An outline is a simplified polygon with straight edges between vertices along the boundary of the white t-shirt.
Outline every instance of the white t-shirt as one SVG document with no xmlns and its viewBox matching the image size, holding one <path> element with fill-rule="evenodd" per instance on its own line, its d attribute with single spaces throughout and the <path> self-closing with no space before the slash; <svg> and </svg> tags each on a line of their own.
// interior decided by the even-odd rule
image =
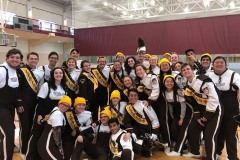
<svg viewBox="0 0 240 160">
<path fill-rule="evenodd" d="M 51 87 L 50 90 L 49 98 L 53 100 L 60 100 L 65 94 L 65 92 L 63 88 L 61 87 L 63 86 L 58 85 L 56 89 L 57 90 L 53 90 Z M 49 91 L 48 82 L 45 82 L 41 87 L 38 94 L 38 97 L 45 99 L 48 95 Z"/>
<path fill-rule="evenodd" d="M 56 107 L 52 110 L 54 111 L 51 115 L 50 116 L 49 120 L 47 121 L 49 125 L 51 125 L 53 127 L 60 126 L 64 126 L 66 125 L 66 121 L 64 116 L 62 112 L 57 108 L 59 107 Z M 55 111 L 53 110 L 55 110 L 57 111 Z"/>
<path fill-rule="evenodd" d="M 50 75 L 51 69 L 47 66 L 49 65 L 44 65 L 44 69 L 43 70 L 43 66 L 38 67 L 38 69 L 44 72 L 44 79 L 49 80 L 50 79 Z"/>
</svg>

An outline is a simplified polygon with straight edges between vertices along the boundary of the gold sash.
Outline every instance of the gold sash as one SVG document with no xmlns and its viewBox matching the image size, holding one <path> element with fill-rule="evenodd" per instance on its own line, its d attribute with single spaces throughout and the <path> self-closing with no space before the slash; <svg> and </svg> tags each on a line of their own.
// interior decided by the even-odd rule
<svg viewBox="0 0 240 160">
<path fill-rule="evenodd" d="M 131 104 L 128 104 L 126 107 L 127 112 L 128 112 L 135 121 L 143 125 L 148 125 L 148 123 L 146 119 L 139 116 L 136 112 Z"/>
<path fill-rule="evenodd" d="M 128 89 L 124 89 L 123 92 L 126 97 L 128 97 Z"/>
<path fill-rule="evenodd" d="M 92 71 L 95 77 L 97 78 L 98 82 L 99 82 L 105 87 L 107 87 L 107 83 L 106 79 L 103 74 L 100 73 L 98 69 L 93 69 Z"/>
<path fill-rule="evenodd" d="M 115 156 L 118 155 L 119 152 L 117 146 L 116 148 L 114 143 L 111 139 L 110 137 L 109 143 L 109 147 L 111 151 Z"/>
<path fill-rule="evenodd" d="M 69 124 L 72 129 L 72 130 L 76 130 L 76 128 L 79 129 L 80 125 L 77 119 L 73 113 L 72 111 L 69 111 L 65 112 L 65 113 Z"/>
<path fill-rule="evenodd" d="M 114 72 L 110 72 L 111 77 L 112 79 L 119 89 L 123 90 L 124 88 L 124 86 L 120 79 L 119 75 L 117 74 L 118 75 L 114 77 Z"/>
<path fill-rule="evenodd" d="M 200 95 L 197 95 L 199 94 L 193 92 L 191 89 L 187 88 L 186 88 L 184 92 L 185 95 L 187 96 L 191 96 L 195 99 L 198 104 L 202 105 L 206 105 L 207 104 L 207 100 L 209 99 L 200 97 Z"/>
<path fill-rule="evenodd" d="M 113 118 L 118 118 L 119 123 L 122 125 L 123 125 L 123 117 L 121 113 L 114 108 L 111 108 L 112 119 Z M 119 105 L 120 105 L 120 104 L 119 103 Z"/>
<path fill-rule="evenodd" d="M 94 75 L 92 76 L 88 74 L 92 74 L 90 73 L 82 72 L 82 74 L 84 74 L 87 78 L 91 80 L 94 85 L 94 93 L 95 91 L 98 87 L 98 82 Z"/>
<path fill-rule="evenodd" d="M 35 77 L 31 72 L 29 69 L 25 68 L 21 68 L 22 71 L 25 76 L 28 83 L 34 92 L 37 93 L 38 91 L 38 85 L 37 81 Z"/>
<path fill-rule="evenodd" d="M 141 85 L 137 87 L 138 92 L 141 92 L 139 93 L 144 92 L 148 95 L 149 97 L 150 95 L 152 91 L 153 90 L 149 89 L 146 87 L 142 85 Z"/>
<path fill-rule="evenodd" d="M 77 92 L 77 85 L 76 85 L 74 80 L 72 78 L 68 72 L 68 71 L 63 72 L 65 73 L 66 80 L 66 84 L 68 88 L 75 92 L 76 90 Z"/>
</svg>

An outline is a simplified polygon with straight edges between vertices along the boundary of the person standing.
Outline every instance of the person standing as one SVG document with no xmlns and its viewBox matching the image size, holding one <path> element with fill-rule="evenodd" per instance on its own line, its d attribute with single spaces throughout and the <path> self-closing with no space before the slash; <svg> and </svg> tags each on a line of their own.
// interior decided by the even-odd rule
<svg viewBox="0 0 240 160">
<path fill-rule="evenodd" d="M 221 94 L 220 98 L 222 103 L 223 103 L 224 111 L 222 123 L 221 122 L 216 153 L 220 156 L 224 147 L 224 143 L 226 140 L 226 147 L 228 158 L 228 159 L 233 160 L 238 160 L 237 153 L 238 147 L 237 149 L 238 143 L 237 133 L 238 123 L 234 121 L 233 116 L 238 115 L 239 115 L 240 111 L 239 106 L 239 97 L 240 79 L 240 75 L 237 73 L 231 70 L 227 69 L 226 64 L 227 66 L 226 61 L 224 57 L 218 56 L 213 61 L 213 72 L 210 72 L 209 75 L 216 86 L 221 92 Z"/>
<path fill-rule="evenodd" d="M 37 95 L 39 88 L 39 83 L 43 78 L 44 72 L 37 69 L 37 64 L 39 60 L 39 56 L 36 52 L 32 52 L 27 55 L 27 65 L 26 65 L 18 70 L 18 74 L 20 78 L 19 80 L 20 97 L 22 101 L 22 105 L 24 109 L 24 112 L 17 114 L 19 115 L 20 123 L 20 151 L 22 155 L 22 157 L 25 157 L 27 149 L 28 141 L 29 140 L 34 119 L 35 111 L 37 103 Z"/>
<path fill-rule="evenodd" d="M 55 68 L 59 58 L 58 53 L 53 51 L 54 52 L 50 52 L 48 56 L 48 58 L 49 64 L 47 65 L 45 65 L 38 67 L 38 69 L 43 71 L 44 73 L 44 81 L 41 83 L 47 82 L 49 80 L 50 76 L 50 71 L 54 69 Z"/>
<path fill-rule="evenodd" d="M 189 138 L 190 152 L 183 154 L 184 157 L 199 158 L 201 157 L 199 150 L 200 148 L 199 139 L 200 141 L 200 133 L 205 129 L 204 137 L 205 135 L 205 145 L 207 157 L 208 160 L 216 160 L 216 148 L 218 135 L 223 113 L 222 106 L 219 99 L 218 90 L 212 81 L 209 77 L 203 74 L 196 76 L 193 69 L 189 64 L 186 63 L 182 65 L 182 72 L 183 76 L 187 78 L 187 84 L 184 91 L 186 102 L 190 103 L 193 108 L 193 118 L 190 124 L 189 129 Z"/>
<path fill-rule="evenodd" d="M 108 104 L 108 83 L 110 68 L 106 64 L 107 61 L 106 58 L 101 56 L 102 57 L 98 57 L 97 61 L 98 65 L 97 68 L 92 70 L 93 75 L 95 76 L 98 82 L 98 87 L 95 92 L 96 98 L 94 101 L 94 102 L 93 106 L 98 109 L 100 105 L 101 108 Z M 98 119 L 97 114 L 94 114 L 93 112 L 93 120 L 97 120 Z"/>
<path fill-rule="evenodd" d="M 85 60 L 83 60 L 81 64 L 82 71 L 78 79 L 78 92 L 77 96 L 79 97 L 83 97 L 86 101 L 87 104 L 86 108 L 90 111 L 91 111 L 94 118 L 92 119 L 95 121 L 97 120 L 98 116 L 98 106 L 94 106 L 94 102 L 96 97 L 96 90 L 98 87 L 98 81 L 92 73 L 91 70 L 91 65 L 89 61 Z"/>
<path fill-rule="evenodd" d="M 12 160 L 14 147 L 14 128 L 15 130 L 14 121 L 15 110 L 16 106 L 18 108 L 18 112 L 23 112 L 24 110 L 21 103 L 20 99 L 18 99 L 18 95 L 19 81 L 16 70 L 19 66 L 22 61 L 23 57 L 23 56 L 20 50 L 14 48 L 14 49 L 9 50 L 6 55 L 6 62 L 5 62 L 1 65 L 0 66 L 0 159 L 3 160 Z"/>
</svg>

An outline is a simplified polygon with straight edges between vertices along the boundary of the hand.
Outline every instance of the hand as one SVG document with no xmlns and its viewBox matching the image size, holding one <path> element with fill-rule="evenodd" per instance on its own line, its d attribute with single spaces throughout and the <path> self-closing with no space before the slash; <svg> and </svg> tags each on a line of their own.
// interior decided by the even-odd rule
<svg viewBox="0 0 240 160">
<path fill-rule="evenodd" d="M 123 139 L 125 142 L 129 140 L 131 136 L 131 134 L 130 133 L 126 133 L 125 135 L 124 133 Z"/>
<path fill-rule="evenodd" d="M 42 116 L 40 115 L 39 114 L 37 118 L 37 122 L 40 126 L 41 124 Z"/>
<path fill-rule="evenodd" d="M 195 56 L 191 54 L 192 55 L 188 55 L 188 57 L 191 62 L 195 62 L 196 61 L 196 57 Z"/>
<path fill-rule="evenodd" d="M 23 113 L 24 112 L 24 108 L 25 107 L 21 106 L 17 108 L 17 112 L 19 113 Z"/>
<path fill-rule="evenodd" d="M 142 101 L 142 102 L 144 106 L 149 106 L 148 102 L 145 100 Z"/>
<path fill-rule="evenodd" d="M 206 122 L 207 122 L 207 120 L 204 116 L 203 118 L 202 116 L 201 121 Z"/>
<path fill-rule="evenodd" d="M 151 137 L 152 140 L 156 141 L 158 138 L 156 134 L 152 134 Z"/>
<path fill-rule="evenodd" d="M 178 122 L 178 125 L 181 126 L 182 126 L 183 120 L 184 119 L 180 119 Z"/>
<path fill-rule="evenodd" d="M 205 125 L 203 124 L 201 119 L 198 119 L 197 121 L 201 126 L 205 127 Z"/>
<path fill-rule="evenodd" d="M 76 135 L 76 131 L 74 129 L 71 134 L 74 138 Z"/>
<path fill-rule="evenodd" d="M 49 120 L 50 116 L 49 114 L 47 115 L 46 115 L 44 119 L 45 121 Z"/>
<path fill-rule="evenodd" d="M 77 140 L 79 143 L 83 143 L 83 137 L 81 135 L 77 137 Z"/>
</svg>

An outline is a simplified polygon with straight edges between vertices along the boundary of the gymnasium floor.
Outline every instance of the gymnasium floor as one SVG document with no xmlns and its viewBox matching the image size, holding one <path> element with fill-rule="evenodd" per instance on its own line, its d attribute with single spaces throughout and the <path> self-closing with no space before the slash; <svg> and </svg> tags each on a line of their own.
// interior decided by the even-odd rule
<svg viewBox="0 0 240 160">
<path fill-rule="evenodd" d="M 191 160 L 195 160 L 192 158 L 186 158 L 181 156 L 177 157 L 172 157 L 166 156 L 164 152 L 160 151 L 158 151 L 153 153 L 155 154 L 152 157 L 146 158 L 138 156 L 135 156 L 135 159 L 140 160 L 188 160 L 186 159 Z M 15 131 L 16 138 L 15 140 L 15 144 L 19 144 L 18 139 L 19 139 L 18 134 L 19 136 L 18 119 L 16 116 L 15 121 L 16 127 L 17 127 Z M 224 151 L 220 158 L 217 160 L 227 160 L 226 152 L 224 148 Z M 15 153 L 13 159 L 14 160 L 21 160 L 20 153 Z M 205 152 L 204 147 L 201 147 L 201 151 L 202 155 L 205 155 Z M 240 138 L 240 126 L 238 129 L 238 134 Z M 240 149 L 238 152 L 238 156 L 240 159 Z M 240 141 L 238 144 L 238 148 L 240 148 Z"/>
</svg>

